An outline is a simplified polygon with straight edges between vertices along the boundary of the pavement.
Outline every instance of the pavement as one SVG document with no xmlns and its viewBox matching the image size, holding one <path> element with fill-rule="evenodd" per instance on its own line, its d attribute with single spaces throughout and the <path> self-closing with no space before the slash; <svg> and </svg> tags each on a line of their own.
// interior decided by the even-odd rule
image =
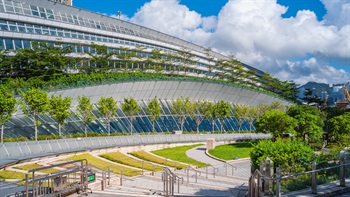
<svg viewBox="0 0 350 197">
<path fill-rule="evenodd" d="M 174 191 L 175 191 L 174 196 L 226 196 L 245 197 L 247 192 L 248 179 L 250 175 L 250 160 L 239 160 L 228 163 L 214 159 L 205 154 L 205 146 L 201 146 L 189 150 L 186 152 L 187 156 L 201 162 L 212 165 L 207 169 L 203 168 L 199 169 L 192 169 L 188 171 L 183 170 L 177 171 L 173 171 L 174 173 L 183 178 L 183 183 L 175 184 Z M 159 196 L 164 194 L 163 187 L 163 183 L 161 180 L 161 173 L 155 173 L 155 176 L 139 176 L 135 178 L 127 178 L 123 180 L 123 186 L 118 185 L 119 181 L 116 181 L 116 184 L 109 187 L 103 191 L 96 191 L 88 196 L 94 196 L 92 197 L 105 196 Z M 214 175 L 214 169 L 215 171 L 215 178 Z"/>
</svg>

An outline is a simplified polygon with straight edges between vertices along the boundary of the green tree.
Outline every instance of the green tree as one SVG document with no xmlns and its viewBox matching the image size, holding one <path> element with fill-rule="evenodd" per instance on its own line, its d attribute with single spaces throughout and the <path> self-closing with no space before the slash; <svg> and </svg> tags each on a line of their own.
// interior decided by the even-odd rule
<svg viewBox="0 0 350 197">
<path fill-rule="evenodd" d="M 225 118 L 226 118 L 230 117 L 231 113 L 231 104 L 222 100 L 214 104 L 214 108 L 215 112 L 216 115 L 219 120 L 220 124 L 220 128 L 221 134 L 223 131 L 223 126 Z"/>
<path fill-rule="evenodd" d="M 205 49 L 204 48 L 205 55 L 208 62 L 207 67 L 208 65 L 208 73 L 207 77 L 211 77 L 211 76 L 213 69 L 211 64 L 214 60 L 214 57 L 212 53 L 212 49 L 210 47 Z"/>
<path fill-rule="evenodd" d="M 332 118 L 328 121 L 328 132 L 331 138 L 335 138 L 333 139 L 338 142 L 342 141 L 344 137 L 342 137 L 350 134 L 350 112 L 347 112 L 342 115 L 337 116 Z"/>
<path fill-rule="evenodd" d="M 297 125 L 297 121 L 293 118 L 288 115 L 284 112 L 279 110 L 271 110 L 265 112 L 255 121 L 254 125 L 256 128 L 256 132 L 265 133 L 270 133 L 273 137 L 275 140 L 277 137 L 281 137 L 281 134 L 289 133 L 295 136 L 296 132 L 294 129 Z"/>
<path fill-rule="evenodd" d="M 99 111 L 106 119 L 106 120 L 108 127 L 108 136 L 110 136 L 110 123 L 113 116 L 115 116 L 116 113 L 118 108 L 118 102 L 113 99 L 115 98 L 111 97 L 107 97 L 107 98 L 102 96 L 98 102 L 97 105 L 99 106 L 97 107 Z"/>
<path fill-rule="evenodd" d="M 128 116 L 130 123 L 130 135 L 132 135 L 132 121 L 135 117 L 133 116 L 142 110 L 141 109 L 138 105 L 137 101 L 133 98 L 131 96 L 128 100 L 128 98 L 124 98 L 124 102 L 122 104 L 122 109 L 124 113 Z"/>
<path fill-rule="evenodd" d="M 198 135 L 199 132 L 199 127 L 201 123 L 205 117 L 204 118 L 205 112 L 205 106 L 207 101 L 205 102 L 204 102 L 200 100 L 197 101 L 193 103 L 194 105 L 194 111 L 192 119 L 194 119 L 196 123 L 196 131 Z"/>
<path fill-rule="evenodd" d="M 249 107 L 245 105 L 237 104 L 238 105 L 234 105 L 233 114 L 233 115 L 236 119 L 238 124 L 238 130 L 241 131 L 241 127 L 245 120 L 248 115 L 249 111 Z"/>
<path fill-rule="evenodd" d="M 248 111 L 246 115 L 246 120 L 247 120 L 249 124 L 249 129 L 251 133 L 253 125 L 253 124 L 255 120 L 259 117 L 259 110 L 257 106 L 250 106 L 248 109 Z"/>
<path fill-rule="evenodd" d="M 85 137 L 87 137 L 87 123 L 91 121 L 95 120 L 96 117 L 92 115 L 93 105 L 91 102 L 90 98 L 84 95 L 80 96 L 78 96 L 78 103 L 76 111 L 77 109 L 77 114 L 81 119 L 84 125 L 84 129 Z"/>
<path fill-rule="evenodd" d="M 61 43 L 50 44 L 45 42 L 32 42 L 32 48 L 25 48 L 16 50 L 16 54 L 11 60 L 11 64 L 10 64 L 12 72 L 11 73 L 11 77 L 22 77 L 27 79 L 34 76 L 41 76 L 44 80 L 48 80 L 58 74 L 62 74 L 64 68 L 68 65 L 71 59 L 66 55 L 71 52 L 71 47 L 61 47 Z"/>
<path fill-rule="evenodd" d="M 146 113 L 148 114 L 150 119 L 152 123 L 152 132 L 155 132 L 155 128 L 154 125 L 156 120 L 160 118 L 162 114 L 161 111 L 161 107 L 157 97 L 155 95 L 155 98 L 151 100 L 148 104 L 146 109 Z"/>
<path fill-rule="evenodd" d="M 186 77 L 187 70 L 188 66 L 192 65 L 192 63 L 193 65 L 195 60 L 193 58 L 195 57 L 188 48 L 185 47 L 181 48 L 181 50 L 177 52 L 177 55 L 180 60 L 180 64 L 182 65 L 182 68 L 181 68 L 184 72 L 184 76 Z"/>
<path fill-rule="evenodd" d="M 16 110 L 15 105 L 16 107 L 16 100 L 14 97 L 14 96 L 13 92 L 9 92 L 5 87 L 0 85 L 0 115 L 1 133 L 1 143 L 3 143 L 4 129 L 4 124 L 9 120 L 10 120 L 13 114 Z"/>
<path fill-rule="evenodd" d="M 283 173 L 291 173 L 296 172 L 305 171 L 305 165 L 309 165 L 313 156 L 314 152 L 309 146 L 302 142 L 298 141 L 289 141 L 283 140 L 279 138 L 274 143 L 270 140 L 262 140 L 258 143 L 254 145 L 252 150 L 250 153 L 251 162 L 255 169 L 259 169 L 260 161 L 264 160 L 268 157 L 283 170 Z"/>
<path fill-rule="evenodd" d="M 91 65 L 88 67 L 93 67 L 92 71 L 93 70 L 96 72 L 104 72 L 110 70 L 109 61 L 111 58 L 115 53 L 111 52 L 108 52 L 108 47 L 104 45 L 100 45 L 93 43 L 91 43 L 92 51 L 87 53 L 90 57 L 90 61 Z"/>
<path fill-rule="evenodd" d="M 47 92 L 40 90 L 41 89 L 32 88 L 26 92 L 22 92 L 21 95 L 21 100 L 19 101 L 21 109 L 26 116 L 32 120 L 34 126 L 35 132 L 35 141 L 37 141 L 37 128 L 41 123 L 38 118 L 39 115 L 45 113 L 49 111 L 50 100 L 48 96 Z"/>
<path fill-rule="evenodd" d="M 212 130 L 212 132 L 214 132 L 215 122 L 217 118 L 217 116 L 216 112 L 217 112 L 214 108 L 214 103 L 210 102 L 211 101 L 206 101 L 205 103 L 204 101 L 203 107 L 204 115 L 205 119 L 211 120 Z"/>
<path fill-rule="evenodd" d="M 287 114 L 297 120 L 297 125 L 295 129 L 297 133 L 297 137 L 304 140 L 304 141 L 308 138 L 312 140 L 320 140 L 322 136 L 323 129 L 324 123 L 317 108 L 305 105 L 296 105 L 291 107 L 287 110 Z"/>
<path fill-rule="evenodd" d="M 173 105 L 171 109 L 174 114 L 176 114 L 177 117 L 180 125 L 180 129 L 183 130 L 183 126 L 185 122 L 187 116 L 193 116 L 194 110 L 194 106 L 189 97 L 187 97 L 184 99 L 183 97 L 179 97 L 174 101 L 172 103 Z"/>
<path fill-rule="evenodd" d="M 52 94 L 50 98 L 49 111 L 50 115 L 58 124 L 58 132 L 59 136 L 62 136 L 61 129 L 62 126 L 64 125 L 65 121 L 72 113 L 70 110 L 70 109 L 72 102 L 72 98 L 68 97 L 66 97 L 62 98 L 62 95 L 56 96 L 55 96 Z"/>
</svg>

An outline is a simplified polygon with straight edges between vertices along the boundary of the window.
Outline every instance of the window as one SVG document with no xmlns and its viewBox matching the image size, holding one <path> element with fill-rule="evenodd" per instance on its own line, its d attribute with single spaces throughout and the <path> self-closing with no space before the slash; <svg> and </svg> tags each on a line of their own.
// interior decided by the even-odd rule
<svg viewBox="0 0 350 197">
<path fill-rule="evenodd" d="M 31 48 L 30 41 L 28 40 L 23 40 L 23 47 L 26 48 Z"/>
<path fill-rule="evenodd" d="M 33 16 L 39 16 L 39 14 L 38 10 L 36 6 L 30 5 L 30 6 L 32 13 Z"/>
<path fill-rule="evenodd" d="M 8 24 L 7 26 L 7 21 L 4 21 L 0 20 L 0 30 L 3 31 L 9 31 Z"/>
<path fill-rule="evenodd" d="M 13 39 L 6 38 L 5 41 L 5 45 L 6 49 L 12 50 L 13 48 L 14 50 L 14 46 L 12 40 Z"/>
<path fill-rule="evenodd" d="M 52 10 L 50 9 L 46 9 L 47 17 L 49 19 L 55 20 L 54 19 L 54 15 Z"/>
<path fill-rule="evenodd" d="M 34 25 L 36 35 L 37 34 L 42 34 L 41 27 L 37 25 Z"/>
<path fill-rule="evenodd" d="M 72 34 L 71 32 L 72 38 L 77 38 L 77 33 L 76 32 L 72 32 Z"/>
<path fill-rule="evenodd" d="M 21 40 L 17 39 L 14 40 L 15 47 L 16 51 L 17 49 L 21 49 L 22 48 L 22 44 Z"/>
<path fill-rule="evenodd" d="M 64 37 L 71 37 L 70 32 L 70 31 L 65 30 L 64 33 Z"/>
<path fill-rule="evenodd" d="M 5 49 L 3 42 L 3 40 L 4 39 L 0 38 L 0 49 Z M 0 5 L 0 7 L 1 7 L 1 6 Z"/>
<path fill-rule="evenodd" d="M 26 32 L 29 33 L 34 33 L 33 25 L 26 24 Z"/>
<path fill-rule="evenodd" d="M 53 36 L 57 36 L 57 32 L 56 29 L 50 28 L 50 35 Z"/>
<path fill-rule="evenodd" d="M 49 32 L 48 27 L 42 27 L 42 34 L 45 35 L 49 35 Z"/>
</svg>

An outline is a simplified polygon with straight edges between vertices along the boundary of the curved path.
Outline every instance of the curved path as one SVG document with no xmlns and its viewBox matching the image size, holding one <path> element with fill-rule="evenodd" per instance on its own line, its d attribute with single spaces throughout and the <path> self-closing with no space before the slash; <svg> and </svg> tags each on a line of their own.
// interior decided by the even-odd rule
<svg viewBox="0 0 350 197">
<path fill-rule="evenodd" d="M 220 161 L 208 156 L 205 152 L 207 147 L 203 146 L 199 146 L 189 150 L 186 153 L 187 156 L 201 162 L 209 164 L 217 168 L 218 168 L 218 174 L 224 175 L 228 175 L 236 177 L 248 181 L 249 176 L 250 178 L 250 174 L 251 164 L 250 159 L 244 159 L 234 160 L 226 162 Z M 233 166 L 235 167 L 233 170 Z"/>
</svg>

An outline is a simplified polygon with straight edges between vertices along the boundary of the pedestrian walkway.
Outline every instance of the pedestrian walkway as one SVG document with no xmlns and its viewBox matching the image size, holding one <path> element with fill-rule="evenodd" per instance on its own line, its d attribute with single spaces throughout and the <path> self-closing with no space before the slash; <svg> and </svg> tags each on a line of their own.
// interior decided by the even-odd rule
<svg viewBox="0 0 350 197">
<path fill-rule="evenodd" d="M 249 179 L 250 175 L 251 164 L 250 159 L 244 159 L 234 160 L 226 162 L 215 159 L 211 157 L 206 154 L 206 147 L 204 146 L 200 146 L 189 150 L 186 153 L 187 156 L 201 162 L 209 164 L 215 167 L 218 171 L 217 173 L 220 175 L 232 176 L 232 178 L 236 178 L 242 180 L 246 180 L 247 184 Z"/>
</svg>

